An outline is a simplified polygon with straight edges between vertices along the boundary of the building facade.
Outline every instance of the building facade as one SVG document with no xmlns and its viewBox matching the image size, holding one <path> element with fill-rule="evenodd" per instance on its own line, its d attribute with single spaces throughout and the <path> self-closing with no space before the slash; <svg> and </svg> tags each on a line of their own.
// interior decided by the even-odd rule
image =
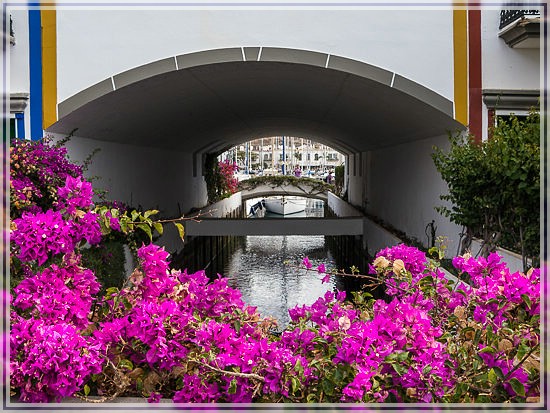
<svg viewBox="0 0 550 413">
<path fill-rule="evenodd" d="M 332 148 L 345 157 L 345 182 L 350 202 L 412 236 L 423 239 L 426 223 L 434 220 L 441 232 L 456 242 L 460 229 L 433 210 L 446 190 L 431 161 L 432 146 L 446 147 L 448 132 L 467 129 L 479 139 L 487 139 L 495 114 L 523 113 L 539 103 L 545 108 L 546 74 L 540 67 L 546 60 L 546 3 L 540 3 L 524 8 L 477 4 L 455 6 L 434 2 L 418 6 L 399 3 L 296 4 L 276 5 L 262 1 L 249 5 L 205 6 L 183 3 L 141 3 L 94 6 L 86 3 L 65 2 L 56 6 L 39 7 L 21 3 L 2 4 L 4 26 L 4 102 L 12 136 L 37 139 L 48 133 L 58 136 L 74 135 L 69 148 L 73 157 L 83 159 L 96 148 L 100 148 L 89 173 L 104 177 L 100 184 L 116 199 L 161 209 L 167 215 L 203 206 L 207 200 L 202 168 L 205 153 L 220 154 L 247 141 L 285 136 L 303 138 Z M 311 168 L 327 167 L 329 153 L 321 162 L 310 152 Z M 280 149 L 272 144 L 272 158 L 282 161 Z M 308 160 L 302 145 L 302 165 Z"/>
<path fill-rule="evenodd" d="M 326 145 L 301 137 L 294 137 L 277 136 L 256 139 L 234 147 L 220 155 L 220 160 L 228 159 L 236 163 L 241 171 L 256 173 L 266 172 L 272 174 L 282 174 L 284 169 L 285 174 L 316 175 L 329 172 L 334 173 L 335 167 L 345 165 L 345 155 Z"/>
</svg>

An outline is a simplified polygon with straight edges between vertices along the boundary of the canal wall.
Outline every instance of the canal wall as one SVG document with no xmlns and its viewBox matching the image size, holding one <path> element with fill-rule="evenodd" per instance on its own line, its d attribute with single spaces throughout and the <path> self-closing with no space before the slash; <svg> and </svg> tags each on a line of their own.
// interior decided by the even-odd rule
<svg viewBox="0 0 550 413">
<path fill-rule="evenodd" d="M 447 236 L 450 251 L 456 251 L 460 238 L 461 228 L 436 211 L 437 206 L 452 207 L 448 202 L 440 199 L 441 195 L 448 193 L 448 188 L 435 167 L 431 156 L 435 146 L 445 151 L 449 148 L 449 140 L 447 134 L 428 138 L 360 153 L 349 156 L 349 175 L 348 190 L 349 202 L 367 213 L 380 219 L 406 234 L 408 238 L 414 238 L 425 246 L 429 247 L 425 232 L 427 225 L 433 221 L 436 228 L 436 236 Z"/>
<path fill-rule="evenodd" d="M 173 268 L 186 269 L 190 272 L 205 270 L 207 275 L 211 278 L 222 272 L 225 265 L 228 261 L 234 251 L 242 242 L 242 237 L 231 235 L 218 235 L 200 236 L 194 235 L 189 226 L 200 226 L 202 221 L 209 219 L 230 218 L 237 218 L 242 216 L 242 198 L 240 192 L 210 205 L 204 207 L 191 216 L 198 214 L 197 220 L 190 220 L 184 222 L 185 235 L 183 247 L 178 253 L 173 254 L 172 264 Z"/>
<path fill-rule="evenodd" d="M 518 271 L 523 272 L 523 263 L 521 255 L 506 249 L 502 248 L 497 248 L 496 251 L 502 258 L 502 262 L 505 262 L 512 273 Z M 483 241 L 479 239 L 473 239 L 470 246 L 470 249 L 473 256 L 476 256 L 482 248 Z M 531 266 L 532 265 L 532 261 L 528 260 L 526 265 Z"/>
<path fill-rule="evenodd" d="M 367 273 L 369 258 L 365 253 L 365 237 L 363 219 L 356 224 L 361 226 L 360 231 L 360 235 L 337 235 L 333 236 L 329 235 L 325 236 L 325 241 L 331 252 L 338 266 L 338 269 L 350 273 L 350 266 L 355 266 L 362 273 Z M 360 211 L 348 203 L 332 193 L 328 191 L 328 199 L 325 214 L 327 218 L 337 217 L 341 219 L 345 218 L 358 217 L 364 218 Z M 355 290 L 359 288 L 358 280 L 347 277 L 344 277 L 342 281 L 347 289 Z"/>
</svg>

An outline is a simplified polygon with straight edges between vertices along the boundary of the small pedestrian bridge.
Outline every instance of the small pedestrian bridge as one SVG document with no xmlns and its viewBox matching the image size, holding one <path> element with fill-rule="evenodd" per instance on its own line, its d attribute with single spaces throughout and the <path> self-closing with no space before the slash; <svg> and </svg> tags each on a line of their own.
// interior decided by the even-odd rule
<svg viewBox="0 0 550 413">
<path fill-rule="evenodd" d="M 307 178 L 281 177 L 265 177 L 270 179 L 251 179 L 240 183 L 241 191 L 228 198 L 214 204 L 202 210 L 199 221 L 186 221 L 185 226 L 185 233 L 189 236 L 234 236 L 257 235 L 328 235 L 333 236 L 344 235 L 363 236 L 365 232 L 365 218 L 363 214 L 332 193 L 326 188 L 335 188 L 321 181 Z M 299 218 L 288 217 L 262 219 L 242 218 L 241 212 L 246 199 L 274 195 L 295 195 L 325 200 L 332 216 L 319 218 L 315 217 Z"/>
<path fill-rule="evenodd" d="M 344 218 L 280 218 L 258 219 L 236 218 L 208 218 L 200 220 L 200 222 L 190 221 L 186 223 L 186 234 L 190 236 L 234 236 L 257 235 L 328 235 L 332 236 L 341 235 L 363 235 L 364 222 L 363 217 L 346 217 Z"/>
<path fill-rule="evenodd" d="M 291 235 L 314 236 L 328 236 L 327 240 L 337 257 L 350 259 L 361 268 L 366 268 L 368 258 L 384 247 L 397 244 L 401 241 L 375 223 L 354 207 L 328 190 L 315 195 L 320 199 L 325 199 L 330 216 L 319 218 L 315 217 L 299 218 L 242 218 L 244 204 L 243 197 L 244 189 L 230 197 L 202 209 L 197 220 L 185 221 L 186 242 L 196 240 L 205 240 L 197 251 L 193 250 L 182 260 L 186 262 L 194 262 L 205 256 L 208 263 L 217 255 L 223 256 L 225 239 L 232 239 L 239 236 L 284 236 Z M 251 181 L 250 186 L 259 191 L 255 192 L 251 191 L 246 195 L 250 198 L 260 196 L 262 189 Z M 286 186 L 282 184 L 279 189 L 289 191 L 292 185 Z M 272 191 L 264 195 L 273 195 Z"/>
<path fill-rule="evenodd" d="M 334 191 L 334 185 L 327 184 L 321 180 L 305 177 L 283 176 L 262 176 L 255 177 L 239 182 L 239 190 L 243 201 L 255 198 L 270 196 L 286 195 L 320 199 L 327 202 L 328 198 L 327 195 L 328 191 Z"/>
</svg>

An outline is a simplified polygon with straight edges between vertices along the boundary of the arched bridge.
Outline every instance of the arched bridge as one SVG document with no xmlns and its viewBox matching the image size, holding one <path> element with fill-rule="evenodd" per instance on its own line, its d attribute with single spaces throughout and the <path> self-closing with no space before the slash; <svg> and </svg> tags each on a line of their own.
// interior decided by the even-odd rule
<svg viewBox="0 0 550 413">
<path fill-rule="evenodd" d="M 239 183 L 239 189 L 243 201 L 254 198 L 278 195 L 283 195 L 296 196 L 319 199 L 327 202 L 328 191 L 334 191 L 334 186 L 317 179 L 307 178 L 299 178 L 291 176 L 263 176 L 244 180 Z"/>
</svg>

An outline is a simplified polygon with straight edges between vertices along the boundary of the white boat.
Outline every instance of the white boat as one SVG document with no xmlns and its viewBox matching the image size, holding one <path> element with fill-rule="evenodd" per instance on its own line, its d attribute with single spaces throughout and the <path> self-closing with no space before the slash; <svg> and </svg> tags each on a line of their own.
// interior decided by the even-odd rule
<svg viewBox="0 0 550 413">
<path fill-rule="evenodd" d="M 262 201 L 267 211 L 281 215 L 288 215 L 300 212 L 305 211 L 306 205 L 306 199 L 302 198 L 291 198 L 282 196 L 284 197 L 277 197 L 267 198 Z"/>
</svg>

